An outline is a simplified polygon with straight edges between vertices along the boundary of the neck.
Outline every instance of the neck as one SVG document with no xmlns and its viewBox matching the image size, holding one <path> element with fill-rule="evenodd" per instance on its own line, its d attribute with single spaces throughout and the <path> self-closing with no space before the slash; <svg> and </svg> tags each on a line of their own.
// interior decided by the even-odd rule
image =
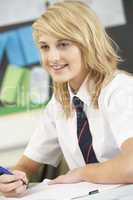
<svg viewBox="0 0 133 200">
<path fill-rule="evenodd" d="M 70 81 L 69 84 L 71 89 L 74 94 L 76 94 L 84 81 L 86 79 L 87 75 L 85 75 L 82 79 L 78 80 Z"/>
</svg>

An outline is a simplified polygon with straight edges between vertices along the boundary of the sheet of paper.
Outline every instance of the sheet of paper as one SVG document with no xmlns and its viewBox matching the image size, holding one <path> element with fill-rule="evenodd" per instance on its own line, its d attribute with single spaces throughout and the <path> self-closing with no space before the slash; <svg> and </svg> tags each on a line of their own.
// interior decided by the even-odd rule
<svg viewBox="0 0 133 200">
<path fill-rule="evenodd" d="M 129 195 L 131 196 L 122 197 L 118 200 L 133 200 L 133 195 Z"/>
<path fill-rule="evenodd" d="M 72 198 L 84 195 L 88 195 L 88 194 L 90 191 L 98 189 L 98 190 L 102 191 L 106 189 L 109 189 L 120 186 L 118 185 L 106 185 L 94 184 L 86 182 L 83 182 L 71 184 L 62 184 L 48 185 L 48 181 L 50 180 L 45 179 L 42 183 L 38 184 L 37 185 L 32 187 L 28 190 L 26 195 L 23 198 L 22 196 L 21 200 L 71 200 Z M 9 200 L 9 198 L 2 197 L 2 199 L 0 197 L 0 200 L 5 200 Z M 12 200 L 17 200 L 21 198 L 12 198 Z"/>
</svg>

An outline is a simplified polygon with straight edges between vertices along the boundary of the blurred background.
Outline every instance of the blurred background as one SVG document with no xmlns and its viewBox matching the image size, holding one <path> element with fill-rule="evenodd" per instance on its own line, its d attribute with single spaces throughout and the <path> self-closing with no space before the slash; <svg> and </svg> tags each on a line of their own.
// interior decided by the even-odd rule
<svg viewBox="0 0 133 200">
<path fill-rule="evenodd" d="M 50 1 L 42 0 L 0 0 L 0 142 L 0 165 L 11 167 L 16 163 L 23 151 L 29 139 L 35 130 L 40 119 L 42 112 L 51 96 L 52 92 L 51 88 L 52 86 L 51 80 L 47 72 L 41 67 L 39 52 L 34 43 L 32 37 L 32 24 L 37 17 L 46 10 L 48 6 L 57 0 L 48 0 Z M 119 68 L 123 69 L 129 72 L 133 73 L 133 0 L 84 0 L 84 2 L 90 5 L 95 11 L 100 18 L 108 33 L 111 37 L 118 45 L 120 47 L 119 54 L 123 59 L 123 62 L 119 64 Z"/>
</svg>

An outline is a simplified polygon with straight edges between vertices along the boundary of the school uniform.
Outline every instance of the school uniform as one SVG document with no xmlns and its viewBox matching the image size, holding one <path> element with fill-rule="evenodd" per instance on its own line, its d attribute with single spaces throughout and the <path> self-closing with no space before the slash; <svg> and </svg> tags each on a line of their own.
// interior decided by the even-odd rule
<svg viewBox="0 0 133 200">
<path fill-rule="evenodd" d="M 84 110 L 87 116 L 92 137 L 93 143 L 93 148 L 95 152 L 97 158 L 99 162 L 102 162 L 111 159 L 121 151 L 121 146 L 124 141 L 133 136 L 133 78 L 125 73 L 117 71 L 114 75 L 113 79 L 102 89 L 98 100 L 99 108 L 100 109 L 96 109 L 92 106 L 90 97 L 88 92 L 87 85 L 87 80 L 84 81 L 76 95 L 78 97 L 84 102 Z M 38 162 L 48 164 L 55 166 L 59 164 L 61 158 L 62 152 L 64 156 L 68 165 L 71 170 L 85 165 L 86 164 L 83 157 L 82 153 L 79 147 L 77 136 L 76 111 L 74 111 L 71 117 L 67 119 L 65 117 L 61 106 L 58 102 L 53 95 L 49 103 L 45 109 L 39 125 L 37 125 L 37 129 L 33 135 L 24 153 L 28 157 Z M 68 87 L 70 95 L 70 102 L 72 105 L 72 99 L 74 95 L 71 90 L 69 86 Z"/>
</svg>

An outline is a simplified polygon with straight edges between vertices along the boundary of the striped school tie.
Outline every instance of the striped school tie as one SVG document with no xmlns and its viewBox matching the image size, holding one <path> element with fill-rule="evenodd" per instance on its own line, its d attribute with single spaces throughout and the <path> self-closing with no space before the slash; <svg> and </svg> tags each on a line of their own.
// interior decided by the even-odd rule
<svg viewBox="0 0 133 200">
<path fill-rule="evenodd" d="M 73 99 L 73 103 L 75 107 L 77 116 L 77 133 L 79 145 L 85 161 L 87 163 L 94 163 L 98 162 L 94 151 L 93 148 L 92 143 L 92 139 L 91 132 L 90 132 L 88 120 L 85 113 L 83 109 L 84 104 L 78 97 L 74 96 Z"/>
</svg>

